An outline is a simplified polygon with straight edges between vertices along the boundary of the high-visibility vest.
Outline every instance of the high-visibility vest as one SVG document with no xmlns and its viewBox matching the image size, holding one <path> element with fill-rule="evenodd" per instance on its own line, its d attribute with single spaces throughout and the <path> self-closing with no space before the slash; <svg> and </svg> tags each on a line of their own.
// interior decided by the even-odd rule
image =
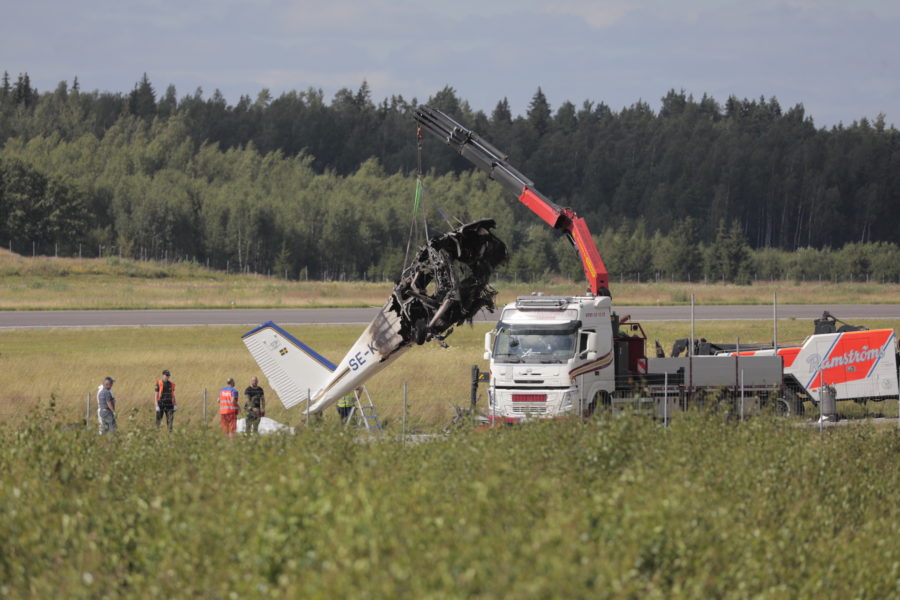
<svg viewBox="0 0 900 600">
<path fill-rule="evenodd" d="M 225 387 L 220 390 L 219 397 L 219 408 L 220 414 L 224 414 L 235 413 L 239 411 L 238 398 L 238 392 L 235 388 L 229 387 Z"/>
<path fill-rule="evenodd" d="M 156 398 L 157 402 L 161 401 L 164 388 L 164 380 L 157 380 L 157 385 Z M 171 401 L 174 407 L 175 403 L 175 382 L 169 380 L 170 388 Z"/>
<path fill-rule="evenodd" d="M 355 406 L 356 400 L 356 396 L 352 393 L 347 395 L 346 395 L 337 401 L 337 406 L 341 408 L 349 408 Z"/>
</svg>

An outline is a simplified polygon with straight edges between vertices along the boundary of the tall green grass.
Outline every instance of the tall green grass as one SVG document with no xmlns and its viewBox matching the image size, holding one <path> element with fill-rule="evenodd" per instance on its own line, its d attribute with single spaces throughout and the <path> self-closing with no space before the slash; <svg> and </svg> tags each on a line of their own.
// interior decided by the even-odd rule
<svg viewBox="0 0 900 600">
<path fill-rule="evenodd" d="M 51 425 L 52 419 L 34 419 L 24 429 L 0 428 L 0 596 L 23 598 L 170 597 L 375 598 L 893 598 L 900 592 L 900 509 L 898 505 L 900 434 L 865 426 L 819 433 L 765 417 L 737 425 L 695 415 L 677 421 L 668 429 L 630 416 L 581 422 L 547 422 L 487 432 L 467 431 L 413 446 L 390 440 L 362 444 L 329 425 L 290 436 L 228 440 L 209 431 L 177 432 L 171 436 L 139 428 L 106 437 Z"/>
</svg>

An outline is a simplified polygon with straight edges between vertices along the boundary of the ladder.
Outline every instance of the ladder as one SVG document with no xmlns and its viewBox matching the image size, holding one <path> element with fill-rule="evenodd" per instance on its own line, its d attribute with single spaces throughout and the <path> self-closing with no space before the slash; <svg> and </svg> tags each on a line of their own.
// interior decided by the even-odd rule
<svg viewBox="0 0 900 600">
<path fill-rule="evenodd" d="M 367 388 L 363 385 L 361 394 L 359 391 L 354 391 L 355 401 L 355 406 L 352 408 L 345 425 L 348 425 L 353 422 L 357 422 L 358 426 L 362 427 L 371 432 L 377 432 L 383 434 L 383 430 L 375 407 L 368 392 Z"/>
</svg>

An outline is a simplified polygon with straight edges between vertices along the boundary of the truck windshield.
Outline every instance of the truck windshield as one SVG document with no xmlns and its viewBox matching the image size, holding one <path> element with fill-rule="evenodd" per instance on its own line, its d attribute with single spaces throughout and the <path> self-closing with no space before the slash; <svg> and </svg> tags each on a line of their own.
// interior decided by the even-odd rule
<svg viewBox="0 0 900 600">
<path fill-rule="evenodd" d="M 545 363 L 564 362 L 573 357 L 575 350 L 577 329 L 568 327 L 563 329 L 507 327 L 500 326 L 496 335 L 492 354 L 495 359 L 510 362 L 541 362 Z"/>
</svg>

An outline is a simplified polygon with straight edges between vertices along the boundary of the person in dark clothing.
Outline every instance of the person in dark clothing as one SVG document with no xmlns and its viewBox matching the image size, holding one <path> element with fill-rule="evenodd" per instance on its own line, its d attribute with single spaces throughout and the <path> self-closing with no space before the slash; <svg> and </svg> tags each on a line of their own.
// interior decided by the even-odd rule
<svg viewBox="0 0 900 600">
<path fill-rule="evenodd" d="M 258 378 L 254 375 L 250 380 L 250 385 L 244 391 L 246 401 L 245 406 L 246 417 L 245 430 L 246 434 L 257 433 L 261 417 L 265 415 L 265 397 L 263 388 L 258 385 Z"/>
<path fill-rule="evenodd" d="M 175 394 L 175 383 L 170 380 L 171 375 L 169 370 L 167 369 L 162 371 L 162 378 L 156 382 L 155 390 L 156 394 L 156 424 L 159 428 L 163 417 L 165 416 L 168 430 L 171 432 L 173 428 L 174 413 L 177 408 Z"/>
</svg>

